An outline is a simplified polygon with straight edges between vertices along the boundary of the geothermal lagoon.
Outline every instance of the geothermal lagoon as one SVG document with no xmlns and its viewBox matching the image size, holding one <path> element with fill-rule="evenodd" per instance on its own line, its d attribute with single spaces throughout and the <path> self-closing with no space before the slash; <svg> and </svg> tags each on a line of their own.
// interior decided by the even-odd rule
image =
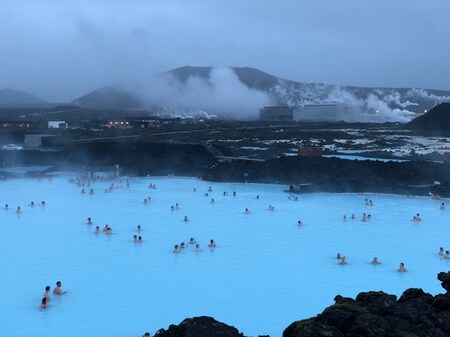
<svg viewBox="0 0 450 337">
<path fill-rule="evenodd" d="M 0 182 L 0 206 L 9 205 L 9 210 L 0 209 L 0 287 L 4 290 L 0 306 L 0 336 L 140 336 L 148 330 L 151 334 L 189 317 L 207 315 L 237 328 L 249 337 L 264 334 L 276 337 L 293 321 L 314 316 L 333 303 L 335 295 L 354 296 L 362 291 L 379 290 L 399 295 L 408 287 L 418 287 L 434 295 L 442 291 L 435 274 L 450 269 L 450 261 L 438 256 L 439 247 L 450 248 L 450 203 L 444 211 L 439 208 L 443 200 L 393 195 L 317 193 L 298 195 L 298 201 L 290 200 L 283 185 L 216 183 L 187 178 L 150 177 L 146 178 L 123 178 L 113 184 L 117 187 L 106 193 L 112 182 L 96 182 L 84 187 L 69 182 L 76 174 L 61 173 L 52 179 L 13 179 Z M 62 281 L 62 288 L 67 294 L 57 297 L 51 293 L 49 307 L 43 311 L 38 310 L 46 285 L 54 288 L 56 281 Z M 177 254 L 172 253 L 174 245 L 187 242 L 194 237 L 203 250 L 197 253 L 192 244 Z M 112 234 L 94 233 L 96 226 L 103 228 L 106 223 L 112 228 Z M 337 264 L 336 253 L 346 256 L 348 264 L 344 266 Z M 405 263 L 408 273 L 396 272 L 400 262 Z M 383 264 L 374 266 L 369 263 L 375 255 Z M 142 235 L 143 243 L 133 243 L 133 235 Z M 208 248 L 209 239 L 215 239 L 217 248 Z M 363 213 L 372 215 L 369 221 L 361 221 Z M 410 221 L 419 212 L 423 221 Z M 82 189 L 95 191 L 93 195 L 80 193 Z M 373 206 L 365 205 L 365 198 L 372 200 Z M 92 217 L 93 225 L 87 225 L 87 217 Z M 16 206 L 21 206 L 21 214 L 16 213 Z M 180 209 L 170 210 L 177 202 Z M 151 197 L 151 201 L 145 205 L 143 201 Z M 139 224 L 142 232 L 135 232 Z M 32 200 L 37 206 L 28 206 Z M 37 205 L 45 200 L 46 206 Z M 243 213 L 247 207 L 251 214 Z M 350 219 L 352 212 L 357 219 Z"/>
</svg>

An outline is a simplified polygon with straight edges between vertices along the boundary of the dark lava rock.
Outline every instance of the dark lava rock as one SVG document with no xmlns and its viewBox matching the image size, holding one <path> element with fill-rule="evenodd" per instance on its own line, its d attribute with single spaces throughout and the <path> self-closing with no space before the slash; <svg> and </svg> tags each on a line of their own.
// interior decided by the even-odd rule
<svg viewBox="0 0 450 337">
<path fill-rule="evenodd" d="M 396 296 L 387 294 L 381 291 L 363 292 L 358 295 L 355 300 L 339 296 L 335 297 L 335 304 L 325 309 L 322 314 L 312 318 L 295 322 L 288 326 L 283 333 L 283 337 L 314 337 L 322 336 L 357 337 L 361 336 L 374 337 L 439 337 L 450 336 L 450 293 L 441 294 L 434 297 L 420 289 L 407 289 L 398 300 Z M 445 273 L 439 273 L 438 278 L 442 283 L 443 288 L 448 291 L 450 287 L 450 272 Z"/>
<path fill-rule="evenodd" d="M 178 325 L 170 325 L 167 330 L 163 329 L 158 330 L 154 336 L 155 337 L 243 337 L 243 334 L 239 332 L 236 328 L 217 321 L 213 317 L 202 316 L 201 317 L 197 317 L 185 319 Z"/>
</svg>

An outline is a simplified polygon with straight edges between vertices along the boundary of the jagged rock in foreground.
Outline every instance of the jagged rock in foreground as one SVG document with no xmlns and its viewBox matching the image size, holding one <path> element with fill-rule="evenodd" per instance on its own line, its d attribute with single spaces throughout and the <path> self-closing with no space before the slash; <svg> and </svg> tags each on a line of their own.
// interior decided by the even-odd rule
<svg viewBox="0 0 450 337">
<path fill-rule="evenodd" d="M 217 321 L 213 317 L 202 316 L 201 317 L 197 317 L 185 319 L 178 325 L 170 325 L 167 330 L 163 329 L 158 330 L 154 336 L 155 337 L 241 337 L 245 336 L 236 329 L 236 328 Z"/>
<path fill-rule="evenodd" d="M 439 337 L 450 336 L 450 293 L 433 296 L 420 289 L 411 288 L 406 290 L 397 301 L 397 296 L 387 294 L 383 292 L 362 292 L 354 299 L 339 296 L 335 297 L 335 304 L 325 309 L 322 314 L 312 318 L 295 322 L 285 329 L 282 337 L 355 337 L 359 336 L 376 337 Z M 442 272 L 437 275 L 446 291 L 450 290 L 450 272 Z"/>
</svg>

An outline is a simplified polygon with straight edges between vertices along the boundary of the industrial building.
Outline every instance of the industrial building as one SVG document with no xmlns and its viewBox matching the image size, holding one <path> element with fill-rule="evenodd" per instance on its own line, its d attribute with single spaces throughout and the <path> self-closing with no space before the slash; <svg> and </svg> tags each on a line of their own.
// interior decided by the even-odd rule
<svg viewBox="0 0 450 337">
<path fill-rule="evenodd" d="M 282 121 L 305 122 L 336 122 L 349 119 L 351 113 L 353 108 L 347 104 L 339 103 L 322 103 L 318 104 L 309 104 L 293 107 L 265 107 L 260 110 L 260 121 Z"/>
</svg>

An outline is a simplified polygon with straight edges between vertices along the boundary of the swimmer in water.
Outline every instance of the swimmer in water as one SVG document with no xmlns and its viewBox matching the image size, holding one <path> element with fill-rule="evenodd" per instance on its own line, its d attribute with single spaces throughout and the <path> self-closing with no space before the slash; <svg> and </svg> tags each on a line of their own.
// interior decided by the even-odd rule
<svg viewBox="0 0 450 337">
<path fill-rule="evenodd" d="M 170 207 L 171 211 L 174 211 L 175 209 L 173 205 Z"/>
<path fill-rule="evenodd" d="M 46 204 L 46 202 L 45 201 L 41 201 L 40 205 L 43 206 L 47 205 Z"/>
<path fill-rule="evenodd" d="M 92 221 L 91 217 L 88 217 L 87 222 L 88 225 L 92 225 Z"/>
<path fill-rule="evenodd" d="M 212 187 L 210 186 L 209 185 L 208 192 L 212 192 Z"/>
<path fill-rule="evenodd" d="M 32 200 L 31 203 L 28 205 L 32 207 L 36 205 L 34 203 Z"/>
<path fill-rule="evenodd" d="M 195 238 L 190 238 L 189 244 L 193 245 L 193 244 L 197 243 L 196 242 Z"/>
<path fill-rule="evenodd" d="M 140 232 L 141 231 L 141 227 L 139 224 L 137 227 L 137 230 L 135 231 Z"/>
<path fill-rule="evenodd" d="M 367 220 L 366 213 L 363 213 L 363 217 L 362 217 L 361 221 L 365 221 L 364 222 Z"/>
<path fill-rule="evenodd" d="M 105 234 L 112 234 L 112 228 L 110 227 L 108 227 L 105 232 Z"/>
<path fill-rule="evenodd" d="M 212 248 L 216 247 L 216 244 L 213 239 L 211 239 L 209 245 L 208 243 L 208 247 Z"/>
<path fill-rule="evenodd" d="M 445 210 L 445 206 L 444 202 L 442 202 L 440 208 L 440 210 Z"/>
<path fill-rule="evenodd" d="M 444 256 L 445 259 L 450 259 L 450 252 L 447 250 Z"/>
<path fill-rule="evenodd" d="M 21 209 L 19 205 L 16 210 L 16 213 L 19 214 L 21 213 Z"/>
<path fill-rule="evenodd" d="M 382 263 L 378 261 L 377 257 L 374 257 L 371 263 L 371 264 L 376 265 L 380 264 Z"/>
<path fill-rule="evenodd" d="M 417 213 L 416 217 L 416 221 L 422 221 L 422 218 L 421 218 L 419 213 Z"/>
<path fill-rule="evenodd" d="M 246 208 L 244 212 L 244 213 L 248 215 L 249 213 L 250 215 L 250 212 L 248 208 Z"/>
<path fill-rule="evenodd" d="M 195 249 L 196 252 L 199 252 L 203 250 L 201 249 L 199 244 L 196 244 Z"/>
<path fill-rule="evenodd" d="M 301 220 L 298 220 L 297 225 L 299 226 L 303 226 L 303 224 Z"/>
<path fill-rule="evenodd" d="M 445 255 L 444 254 L 444 248 L 442 247 L 440 247 L 438 255 L 441 256 Z"/>
<path fill-rule="evenodd" d="M 185 243 L 183 241 L 180 245 L 180 249 L 185 249 L 186 247 Z"/>
<path fill-rule="evenodd" d="M 40 309 L 41 311 L 46 309 L 48 307 L 47 300 L 45 297 L 42 300 L 42 301 L 39 307 L 39 311 Z"/>
<path fill-rule="evenodd" d="M 136 242 L 137 242 L 138 238 L 137 239 L 137 235 L 134 235 L 133 237 L 133 241 Z"/>
<path fill-rule="evenodd" d="M 48 303 L 49 300 L 50 302 L 50 298 L 49 293 L 51 288 L 49 287 L 51 286 L 46 286 L 45 289 L 44 297 Z"/>
<path fill-rule="evenodd" d="M 259 195 L 257 195 L 256 198 L 256 200 L 259 200 Z"/>
<path fill-rule="evenodd" d="M 236 192 L 234 190 L 233 192 L 233 196 L 236 196 Z"/>
<path fill-rule="evenodd" d="M 97 234 L 101 231 L 100 230 L 99 226 L 96 226 L 95 232 L 93 233 Z"/>
<path fill-rule="evenodd" d="M 404 266 L 404 263 L 400 263 L 400 265 L 397 271 L 400 272 L 407 272 L 407 270 Z"/>
<path fill-rule="evenodd" d="M 93 195 L 94 194 L 94 190 L 92 188 L 89 192 L 90 195 Z"/>
<path fill-rule="evenodd" d="M 373 206 L 373 204 L 372 200 L 369 200 L 369 206 Z"/>
<path fill-rule="evenodd" d="M 7 210 L 9 209 L 9 205 L 7 204 L 6 203 L 4 209 Z"/>
<path fill-rule="evenodd" d="M 106 232 L 107 231 L 109 227 L 108 224 L 106 224 L 103 229 L 103 232 Z"/>
<path fill-rule="evenodd" d="M 343 221 L 346 221 L 347 219 L 346 215 L 344 213 L 343 217 Z"/>
<path fill-rule="evenodd" d="M 143 204 L 146 205 L 148 203 L 147 199 L 144 199 Z"/>
<path fill-rule="evenodd" d="M 211 204 L 214 204 L 215 202 L 214 198 L 211 199 Z"/>
<path fill-rule="evenodd" d="M 192 190 L 195 192 L 198 190 L 195 188 Z"/>
<path fill-rule="evenodd" d="M 182 221 L 187 222 L 189 221 L 187 216 L 184 216 L 184 220 Z"/>
<path fill-rule="evenodd" d="M 336 257 L 337 259 L 341 259 L 341 254 L 339 253 L 337 253 Z"/>
<path fill-rule="evenodd" d="M 368 206 L 369 204 L 369 202 L 367 198 L 365 200 L 365 205 Z"/>
<path fill-rule="evenodd" d="M 175 209 L 179 209 L 180 207 L 178 203 L 175 204 Z"/>
<path fill-rule="evenodd" d="M 62 291 L 61 288 L 62 284 L 61 281 L 57 281 L 56 283 L 56 287 L 54 288 L 53 293 L 55 295 L 62 295 L 67 293 L 66 291 Z"/>
<path fill-rule="evenodd" d="M 173 251 L 173 253 L 179 253 L 180 252 L 179 247 L 178 245 L 175 245 Z"/>
<path fill-rule="evenodd" d="M 339 264 L 344 265 L 346 265 L 347 264 L 346 259 L 345 255 L 344 257 L 343 255 L 340 260 Z"/>
<path fill-rule="evenodd" d="M 86 192 L 83 188 L 81 192 L 83 194 L 85 194 Z"/>
<path fill-rule="evenodd" d="M 143 241 L 141 236 L 140 235 L 137 239 L 138 244 L 139 243 L 142 243 Z"/>
<path fill-rule="evenodd" d="M 352 212 L 351 219 L 354 220 L 355 218 L 355 216 Z"/>
</svg>

